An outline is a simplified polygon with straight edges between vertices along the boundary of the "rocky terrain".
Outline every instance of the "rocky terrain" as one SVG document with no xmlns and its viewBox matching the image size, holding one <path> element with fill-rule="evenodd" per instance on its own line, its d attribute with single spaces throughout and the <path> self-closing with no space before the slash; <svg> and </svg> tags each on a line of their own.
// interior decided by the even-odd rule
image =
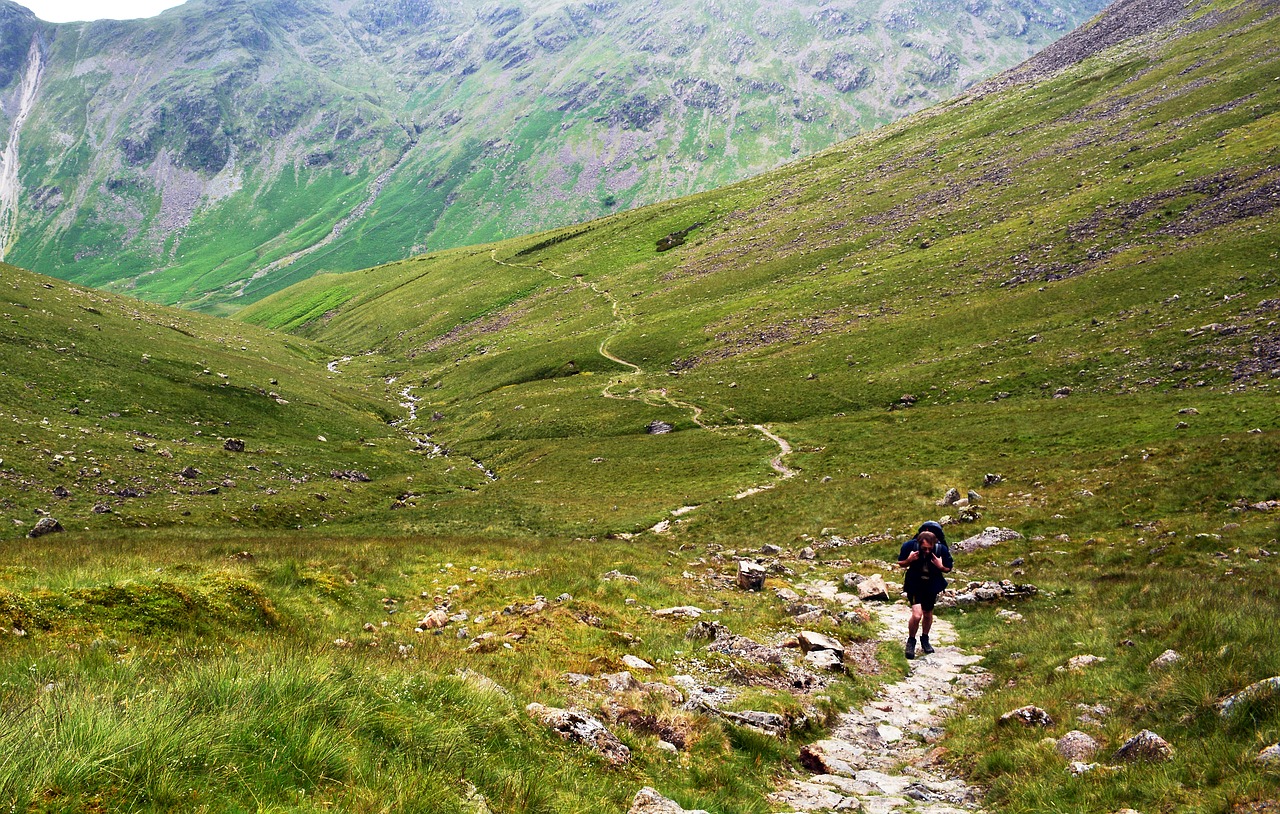
<svg viewBox="0 0 1280 814">
<path fill-rule="evenodd" d="M 755 174 L 942 99 L 1032 54 L 1097 12 L 1103 0 L 901 3 L 760 1 L 744 5 L 610 2 L 337 3 L 330 0 L 193 0 L 150 20 L 50 25 L 6 0 L 0 4 L 4 51 L 0 56 L 0 132 L 8 146 L 0 191 L 1 259 L 70 280 L 132 292 L 150 299 L 222 312 L 319 272 L 352 270 L 430 250 L 530 232 L 721 185 Z"/>
</svg>

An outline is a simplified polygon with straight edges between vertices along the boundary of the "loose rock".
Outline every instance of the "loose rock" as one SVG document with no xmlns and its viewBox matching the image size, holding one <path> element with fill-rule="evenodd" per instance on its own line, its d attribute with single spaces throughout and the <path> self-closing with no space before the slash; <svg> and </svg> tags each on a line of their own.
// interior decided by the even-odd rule
<svg viewBox="0 0 1280 814">
<path fill-rule="evenodd" d="M 889 590 L 881 574 L 875 574 L 857 583 L 857 589 L 859 598 L 864 601 L 890 601 Z"/>
<path fill-rule="evenodd" d="M 655 610 L 652 615 L 659 618 L 696 619 L 705 613 L 704 610 L 695 606 L 679 606 Z"/>
<path fill-rule="evenodd" d="M 63 533 L 64 529 L 58 521 L 51 517 L 44 517 L 39 520 L 31 530 L 27 533 L 28 538 L 37 538 L 52 533 Z"/>
<path fill-rule="evenodd" d="M 704 810 L 685 810 L 673 801 L 660 795 L 657 791 L 650 787 L 644 787 L 637 793 L 627 814 L 709 814 Z M 670 751 L 675 751 L 673 744 Z M 661 749 L 662 742 L 659 745 Z"/>
<path fill-rule="evenodd" d="M 226 440 L 223 446 L 224 450 L 232 452 L 244 452 L 246 448 L 246 444 L 243 440 L 231 438 Z"/>
<path fill-rule="evenodd" d="M 1168 649 L 1154 659 L 1149 665 L 1149 669 L 1154 670 L 1165 670 L 1182 660 L 1182 656 L 1172 649 Z"/>
<path fill-rule="evenodd" d="M 1007 542 L 1025 539 L 1021 534 L 1011 529 L 995 527 L 988 528 L 976 535 L 967 538 L 952 546 L 957 552 L 968 553 L 995 546 Z"/>
<path fill-rule="evenodd" d="M 803 652 L 808 653 L 815 651 L 829 651 L 843 657 L 845 650 L 844 646 L 836 639 L 813 631 L 802 631 L 797 638 Z"/>
<path fill-rule="evenodd" d="M 1262 750 L 1256 757 L 1257 762 L 1267 765 L 1280 765 L 1280 742 Z"/>
<path fill-rule="evenodd" d="M 1275 676 L 1255 683 L 1219 703 L 1219 711 L 1223 717 L 1228 717 L 1240 704 L 1255 700 L 1262 700 L 1280 695 L 1280 676 Z"/>
<path fill-rule="evenodd" d="M 1017 723 L 1029 728 L 1034 727 L 1043 728 L 1053 726 L 1053 719 L 1046 711 L 1035 706 L 1029 705 L 1005 713 L 999 719 L 999 723 L 1004 725 Z"/>
<path fill-rule="evenodd" d="M 1172 746 L 1157 734 L 1149 730 L 1142 730 L 1118 749 L 1113 756 L 1113 761 L 1126 763 L 1147 762 L 1159 762 L 1171 759 L 1174 753 Z"/>
<path fill-rule="evenodd" d="M 936 503 L 936 506 L 945 507 L 954 505 L 961 497 L 959 490 L 953 487 L 948 489 L 941 500 Z"/>
<path fill-rule="evenodd" d="M 627 654 L 623 656 L 621 660 L 624 665 L 634 670 L 647 671 L 651 671 L 655 669 L 653 665 L 636 656 Z"/>
<path fill-rule="evenodd" d="M 767 573 L 764 567 L 752 561 L 742 560 L 738 563 L 737 583 L 743 590 L 754 591 L 762 590 Z"/>
<path fill-rule="evenodd" d="M 1072 730 L 1057 741 L 1055 747 L 1058 754 L 1070 761 L 1079 761 L 1086 762 L 1095 756 L 1099 747 L 1098 743 L 1088 734 L 1078 730 Z"/>
<path fill-rule="evenodd" d="M 577 709 L 569 710 L 545 706 L 536 702 L 528 705 L 525 710 L 538 721 L 554 730 L 566 741 L 587 745 L 603 756 L 612 765 L 623 765 L 630 760 L 630 749 L 604 727 L 602 723 L 585 710 Z"/>
</svg>

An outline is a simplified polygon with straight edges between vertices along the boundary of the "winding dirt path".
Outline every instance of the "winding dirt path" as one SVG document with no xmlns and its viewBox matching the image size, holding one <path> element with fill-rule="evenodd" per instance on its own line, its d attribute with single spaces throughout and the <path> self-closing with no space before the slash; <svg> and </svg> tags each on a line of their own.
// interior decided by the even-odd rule
<svg viewBox="0 0 1280 814">
<path fill-rule="evenodd" d="M 608 349 L 609 343 L 631 325 L 618 300 L 608 289 L 602 289 L 595 282 L 589 283 L 576 276 L 573 280 L 581 287 L 588 288 L 610 304 L 613 323 L 608 333 L 599 343 L 597 350 L 601 356 L 619 365 L 629 368 L 628 372 L 615 376 L 600 392 L 606 398 L 637 401 L 652 406 L 665 405 L 688 411 L 692 422 L 701 429 L 726 435 L 734 429 L 711 424 L 703 420 L 704 410 L 700 406 L 672 397 L 665 388 L 643 391 L 636 387 L 624 394 L 615 393 L 613 389 L 645 374 L 644 370 L 637 364 L 616 355 Z M 779 480 L 787 480 L 797 475 L 797 470 L 788 467 L 783 460 L 794 451 L 789 442 L 762 424 L 756 424 L 751 427 L 779 448 L 779 454 L 770 460 L 770 466 L 779 476 Z M 495 248 L 490 254 L 490 258 L 496 265 L 542 271 L 559 280 L 569 280 L 568 276 L 537 265 L 509 263 L 498 259 Z M 774 488 L 775 482 L 749 488 L 735 495 L 735 499 L 742 499 Z"/>
</svg>

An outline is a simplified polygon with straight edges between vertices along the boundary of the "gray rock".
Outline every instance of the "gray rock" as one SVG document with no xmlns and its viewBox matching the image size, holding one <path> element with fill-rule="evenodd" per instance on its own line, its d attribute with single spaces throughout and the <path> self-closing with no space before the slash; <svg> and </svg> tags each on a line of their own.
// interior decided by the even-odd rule
<svg viewBox="0 0 1280 814">
<path fill-rule="evenodd" d="M 64 529 L 58 521 L 51 517 L 44 517 L 39 520 L 31 530 L 27 534 L 27 538 L 37 538 L 47 534 L 64 532 Z"/>
<path fill-rule="evenodd" d="M 773 556 L 781 553 L 781 548 L 772 544 L 763 544 L 760 549 L 760 553 L 764 555 Z"/>
<path fill-rule="evenodd" d="M 1150 663 L 1149 669 L 1158 671 L 1168 669 L 1178 662 L 1182 660 L 1182 656 L 1172 649 L 1167 649 Z"/>
<path fill-rule="evenodd" d="M 959 490 L 953 487 L 948 489 L 941 500 L 937 502 L 937 505 L 941 507 L 953 506 L 961 497 Z"/>
<path fill-rule="evenodd" d="M 729 635 L 729 630 L 725 626 L 718 622 L 712 621 L 713 622 L 700 621 L 693 625 L 685 634 L 685 638 L 689 640 L 714 640 L 723 635 Z"/>
<path fill-rule="evenodd" d="M 797 638 L 803 652 L 808 653 L 815 651 L 829 651 L 843 657 L 845 650 L 844 646 L 836 639 L 813 631 L 802 631 Z"/>
<path fill-rule="evenodd" d="M 598 752 L 612 765 L 622 765 L 630 761 L 630 749 L 604 727 L 602 723 L 585 710 L 579 709 L 563 709 L 545 706 L 536 702 L 528 705 L 525 710 L 536 720 L 555 731 L 566 741 L 584 744 Z"/>
<path fill-rule="evenodd" d="M 865 577 L 859 574 L 851 572 L 843 575 L 842 579 L 842 583 L 845 588 L 852 590 L 856 590 L 858 585 Z"/>
<path fill-rule="evenodd" d="M 653 665 L 642 659 L 636 656 L 628 654 L 622 657 L 623 664 L 633 670 L 646 671 L 651 671 L 655 669 Z"/>
<path fill-rule="evenodd" d="M 984 476 L 983 483 L 984 486 L 989 487 L 1001 483 L 1004 479 L 1002 475 L 993 473 L 988 473 Z"/>
<path fill-rule="evenodd" d="M 97 503 L 92 507 L 92 512 L 96 514 L 108 514 L 113 512 L 112 508 L 107 503 Z"/>
<path fill-rule="evenodd" d="M 814 560 L 818 557 L 816 551 L 811 547 L 806 547 L 798 553 L 798 558 L 802 560 Z"/>
<path fill-rule="evenodd" d="M 674 607 L 660 609 L 653 612 L 653 615 L 658 618 L 697 619 L 706 612 L 704 610 L 695 606 L 678 606 Z"/>
<path fill-rule="evenodd" d="M 860 599 L 864 601 L 890 601 L 889 590 L 882 576 L 877 573 L 862 580 L 857 586 L 857 591 Z"/>
<path fill-rule="evenodd" d="M 635 691 L 639 690 L 641 685 L 632 675 L 629 671 L 623 671 L 616 673 L 603 674 L 599 676 L 599 680 L 604 683 L 606 689 L 609 693 L 614 694 Z"/>
<path fill-rule="evenodd" d="M 1263 700 L 1280 695 L 1280 676 L 1275 676 L 1255 683 L 1219 703 L 1219 709 L 1222 716 L 1229 717 L 1237 707 L 1243 703 L 1256 700 Z"/>
<path fill-rule="evenodd" d="M 230 438 L 225 441 L 223 448 L 227 451 L 240 453 L 245 451 L 246 445 L 244 441 L 239 439 Z"/>
<path fill-rule="evenodd" d="M 754 562 L 747 560 L 741 560 L 738 565 L 737 580 L 738 586 L 745 590 L 752 591 L 762 590 L 767 573 L 764 567 Z"/>
<path fill-rule="evenodd" d="M 192 466 L 188 466 L 179 472 L 178 475 L 184 479 L 191 480 L 198 478 L 202 473 L 201 471 Z"/>
<path fill-rule="evenodd" d="M 1087 762 L 1095 756 L 1099 747 L 1098 743 L 1089 735 L 1079 730 L 1072 730 L 1057 741 L 1055 748 L 1058 754 L 1070 761 L 1076 761 Z"/>
<path fill-rule="evenodd" d="M 635 576 L 623 573 L 615 569 L 601 576 L 601 581 L 620 581 L 638 584 L 640 580 Z"/>
<path fill-rule="evenodd" d="M 664 421 L 655 420 L 646 427 L 646 432 L 651 435 L 659 435 L 672 433 L 674 426 Z"/>
<path fill-rule="evenodd" d="M 1157 734 L 1149 730 L 1142 730 L 1119 748 L 1113 756 L 1113 761 L 1127 763 L 1144 763 L 1165 761 L 1171 759 L 1174 753 L 1172 746 Z"/>
<path fill-rule="evenodd" d="M 956 543 L 953 547 L 957 552 L 968 553 L 995 546 L 1003 543 L 1025 539 L 1019 532 L 1006 528 L 993 527 L 985 528 L 984 531 Z"/>
<path fill-rule="evenodd" d="M 1280 765 L 1280 742 L 1262 750 L 1256 757 L 1257 762 L 1271 766 Z"/>
<path fill-rule="evenodd" d="M 1043 728 L 1053 726 L 1053 719 L 1046 711 L 1035 706 L 1028 705 L 1008 712 L 1000 716 L 998 723 L 1005 725 L 1017 723 L 1029 728 L 1034 727 Z"/>
<path fill-rule="evenodd" d="M 827 650 L 815 650 L 808 653 L 803 657 L 806 664 L 818 670 L 837 672 L 843 672 L 845 668 L 841 655 L 835 651 Z"/>
<path fill-rule="evenodd" d="M 982 501 L 982 496 L 974 490 L 968 490 L 967 494 L 967 498 L 971 506 L 972 505 L 976 505 Z"/>
</svg>

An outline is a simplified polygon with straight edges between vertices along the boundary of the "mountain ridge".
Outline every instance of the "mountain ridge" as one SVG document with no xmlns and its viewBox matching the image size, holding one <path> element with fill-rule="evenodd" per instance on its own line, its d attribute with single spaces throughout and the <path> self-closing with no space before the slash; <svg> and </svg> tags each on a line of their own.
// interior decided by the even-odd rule
<svg viewBox="0 0 1280 814">
<path fill-rule="evenodd" d="M 692 11 L 668 2 L 635 8 L 618 2 L 438 5 L 421 0 L 393 4 L 258 0 L 223 4 L 192 1 L 150 20 L 50 26 L 8 7 L 18 34 L 41 32 L 44 73 L 39 99 L 27 124 L 19 176 L 24 193 L 9 261 L 86 283 L 221 313 L 319 271 L 349 270 L 433 248 L 522 233 L 737 180 L 928 103 L 1025 56 L 1103 4 L 1090 0 L 1060 7 L 1034 0 L 885 8 L 865 0 L 823 4 L 777 0 L 722 2 Z M 18 66 L 1 78 L 11 89 Z"/>
</svg>

